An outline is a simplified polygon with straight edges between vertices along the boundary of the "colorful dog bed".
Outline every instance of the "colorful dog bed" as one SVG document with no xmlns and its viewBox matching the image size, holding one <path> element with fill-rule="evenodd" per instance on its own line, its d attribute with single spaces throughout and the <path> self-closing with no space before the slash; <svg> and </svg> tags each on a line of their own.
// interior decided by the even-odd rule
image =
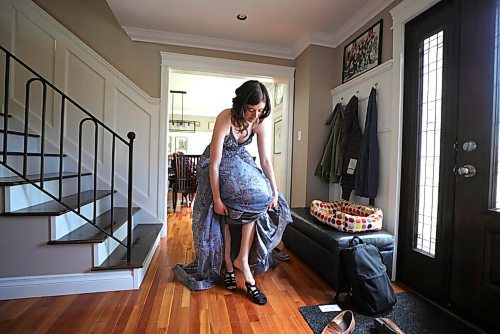
<svg viewBox="0 0 500 334">
<path fill-rule="evenodd" d="M 310 213 L 321 222 L 333 227 L 341 231 L 351 233 L 366 231 L 382 230 L 383 213 L 381 209 L 357 204 L 342 200 L 331 202 L 325 202 L 318 200 L 313 200 L 310 207 Z"/>
</svg>

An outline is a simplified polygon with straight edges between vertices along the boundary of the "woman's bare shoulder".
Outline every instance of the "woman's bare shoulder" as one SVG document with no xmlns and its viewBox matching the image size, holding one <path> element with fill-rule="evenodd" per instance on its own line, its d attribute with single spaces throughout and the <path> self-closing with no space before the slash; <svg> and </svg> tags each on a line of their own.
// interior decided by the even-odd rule
<svg viewBox="0 0 500 334">
<path fill-rule="evenodd" d="M 223 126 L 227 126 L 229 127 L 231 123 L 231 109 L 226 109 L 221 112 L 218 115 L 216 119 L 216 122 L 223 124 L 225 125 Z"/>
<path fill-rule="evenodd" d="M 262 123 L 260 123 L 256 122 L 253 127 L 253 132 L 257 134 L 261 134 L 264 131 L 266 131 L 266 129 L 269 125 L 270 121 L 268 116 L 266 119 L 264 119 Z"/>
<path fill-rule="evenodd" d="M 226 109 L 221 112 L 218 115 L 216 119 L 216 124 L 215 128 L 216 132 L 221 133 L 225 135 L 225 134 L 229 133 L 229 129 L 231 126 L 231 109 Z"/>
<path fill-rule="evenodd" d="M 217 119 L 222 118 L 226 118 L 231 117 L 231 109 L 226 109 L 222 111 L 218 114 Z"/>
</svg>

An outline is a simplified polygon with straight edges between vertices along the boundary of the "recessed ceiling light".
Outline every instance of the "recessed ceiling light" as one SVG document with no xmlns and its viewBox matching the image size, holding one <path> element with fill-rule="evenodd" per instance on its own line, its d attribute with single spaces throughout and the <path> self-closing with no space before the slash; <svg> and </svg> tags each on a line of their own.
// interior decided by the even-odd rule
<svg viewBox="0 0 500 334">
<path fill-rule="evenodd" d="M 241 13 L 236 16 L 238 20 L 243 21 L 247 19 L 247 15 Z"/>
</svg>

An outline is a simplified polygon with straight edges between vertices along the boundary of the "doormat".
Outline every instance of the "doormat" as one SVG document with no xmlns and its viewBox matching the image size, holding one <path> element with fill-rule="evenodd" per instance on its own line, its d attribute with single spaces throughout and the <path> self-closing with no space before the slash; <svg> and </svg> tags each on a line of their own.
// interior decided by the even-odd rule
<svg viewBox="0 0 500 334">
<path fill-rule="evenodd" d="M 391 311 L 379 316 L 384 316 L 394 321 L 405 334 L 421 334 L 452 333 L 456 334 L 469 333 L 480 333 L 466 324 L 455 318 L 429 302 L 409 292 L 397 294 L 397 302 Z M 323 312 L 319 309 L 319 305 L 298 307 L 300 312 L 315 334 L 320 334 L 324 327 L 340 312 Z M 375 316 L 367 316 L 354 311 L 355 323 L 355 328 L 352 334 L 372 334 L 376 333 L 374 325 Z"/>
</svg>

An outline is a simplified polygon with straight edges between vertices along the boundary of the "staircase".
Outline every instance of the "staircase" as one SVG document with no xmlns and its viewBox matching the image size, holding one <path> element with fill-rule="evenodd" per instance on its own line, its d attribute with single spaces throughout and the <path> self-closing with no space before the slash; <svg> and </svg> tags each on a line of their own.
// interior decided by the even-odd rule
<svg viewBox="0 0 500 334">
<path fill-rule="evenodd" d="M 163 224 L 145 223 L 136 218 L 140 208 L 133 206 L 132 196 L 133 154 L 135 134 L 130 132 L 123 138 L 7 50 L 0 45 L 0 60 L 3 54 L 4 75 L 0 122 L 0 255 L 0 299 L 138 288 L 158 244 Z M 27 278 L 35 281 L 48 279 L 63 282 L 59 291 L 53 287 L 34 291 L 33 284 L 25 289 L 19 287 Z M 59 124 L 47 126 L 47 107 L 57 108 Z M 24 88 L 24 111 L 13 103 L 14 90 L 19 91 L 20 87 Z M 128 166 L 126 185 L 116 186 L 117 181 L 124 183 L 117 173 L 117 166 Z M 78 144 L 70 143 L 66 137 L 69 132 L 78 133 Z M 51 131 L 59 134 L 59 143 L 48 141 L 48 135 Z M 67 286 L 72 279 L 76 275 L 79 281 L 73 288 Z M 117 271 L 117 276 L 105 276 L 108 271 Z M 111 277 L 120 277 L 115 285 Z M 101 275 L 106 283 L 99 285 Z M 7 289 L 10 283 L 18 289 Z M 82 285 L 81 280 L 89 282 Z"/>
</svg>

